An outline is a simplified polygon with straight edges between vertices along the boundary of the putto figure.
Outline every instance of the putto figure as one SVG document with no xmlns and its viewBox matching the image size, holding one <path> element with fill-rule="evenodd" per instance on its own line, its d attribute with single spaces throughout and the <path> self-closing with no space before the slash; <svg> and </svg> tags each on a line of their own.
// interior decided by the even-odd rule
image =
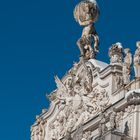
<svg viewBox="0 0 140 140">
<path fill-rule="evenodd" d="M 98 48 L 99 42 L 99 38 L 93 25 L 96 21 L 98 19 L 99 13 L 99 9 L 96 1 L 94 0 L 83 0 L 77 5 L 74 11 L 74 16 L 77 22 L 82 26 L 84 26 L 84 27 L 81 38 L 77 41 L 77 44 L 80 50 L 81 54 L 81 58 L 84 60 L 88 60 L 96 57 L 96 53 L 99 51 Z"/>
</svg>

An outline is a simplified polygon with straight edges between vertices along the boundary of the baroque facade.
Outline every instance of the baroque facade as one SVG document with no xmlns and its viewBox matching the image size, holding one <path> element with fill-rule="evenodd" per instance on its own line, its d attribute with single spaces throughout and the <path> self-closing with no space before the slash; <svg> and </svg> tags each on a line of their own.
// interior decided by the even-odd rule
<svg viewBox="0 0 140 140">
<path fill-rule="evenodd" d="M 97 20 L 99 15 L 99 8 L 95 0 L 82 0 L 76 7 L 74 11 L 74 16 L 76 20 L 83 28 L 82 37 L 78 39 L 77 44 L 79 48 L 81 53 L 79 62 L 75 63 L 65 76 L 60 80 L 56 75 L 55 80 L 57 85 L 57 89 L 52 92 L 48 97 L 51 102 L 49 110 L 43 109 L 41 114 L 38 117 L 37 115 L 35 123 L 31 126 L 31 140 L 140 140 L 140 70 L 140 42 L 136 43 L 137 48 L 133 59 L 131 52 L 129 48 L 123 48 L 122 43 L 116 43 L 111 46 L 109 50 L 110 64 L 109 64 L 96 60 L 96 55 L 99 51 L 98 45 L 99 43 L 99 38 L 95 29 L 94 24 Z M 135 78 L 131 77 L 132 68 L 134 68 Z"/>
</svg>

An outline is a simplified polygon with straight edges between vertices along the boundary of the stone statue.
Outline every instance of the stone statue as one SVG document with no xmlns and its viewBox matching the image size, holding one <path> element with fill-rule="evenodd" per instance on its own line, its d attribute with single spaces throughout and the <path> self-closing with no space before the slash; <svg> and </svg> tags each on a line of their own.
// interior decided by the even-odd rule
<svg viewBox="0 0 140 140">
<path fill-rule="evenodd" d="M 93 88 L 92 85 L 93 81 L 92 68 L 88 66 L 85 65 L 85 77 L 84 84 L 83 85 L 86 93 L 90 93 L 91 92 Z"/>
<path fill-rule="evenodd" d="M 123 79 L 121 75 L 118 75 L 116 72 L 115 77 L 115 87 L 117 91 L 123 84 Z"/>
<path fill-rule="evenodd" d="M 114 130 L 116 127 L 116 121 L 115 123 L 116 115 L 117 115 L 115 111 L 115 109 L 113 109 L 113 111 L 110 116 L 110 130 Z"/>
<path fill-rule="evenodd" d="M 92 59 L 90 58 L 95 58 L 95 56 L 96 52 L 100 51 L 98 49 L 99 39 L 95 29 L 92 25 L 93 24 L 89 25 L 85 27 L 84 27 L 83 31 L 82 36 L 77 42 L 77 44 L 80 50 L 81 54 L 81 58 L 83 58 L 85 60 Z M 94 49 L 91 47 L 94 46 Z"/>
<path fill-rule="evenodd" d="M 60 96 L 61 97 L 63 93 L 67 93 L 68 91 L 67 87 L 66 87 L 62 81 L 56 76 L 55 75 L 55 80 L 57 87 L 57 96 Z"/>
<path fill-rule="evenodd" d="M 100 111 L 104 111 L 107 106 L 110 106 L 109 100 L 109 96 L 106 90 L 105 89 L 101 89 L 103 90 L 100 90 L 100 95 L 97 95 L 99 96 L 95 99 L 98 99 L 98 104 L 100 107 Z"/>
<path fill-rule="evenodd" d="M 44 140 L 45 136 L 45 133 L 44 122 L 41 118 L 37 117 L 37 132 L 35 138 L 36 136 L 35 140 Z"/>
<path fill-rule="evenodd" d="M 127 137 L 129 135 L 129 131 L 128 120 L 125 124 L 124 133 Z"/>
<path fill-rule="evenodd" d="M 98 49 L 99 42 L 99 38 L 93 25 L 96 21 L 98 19 L 99 13 L 99 9 L 96 0 L 83 0 L 77 5 L 74 11 L 74 16 L 77 22 L 82 26 L 84 26 L 84 27 L 81 38 L 77 41 L 77 44 L 80 50 L 81 54 L 81 59 L 86 60 L 88 60 L 92 58 L 95 58 L 96 54 L 99 50 Z M 94 48 L 91 47 L 93 46 Z"/>
<path fill-rule="evenodd" d="M 140 41 L 139 41 L 136 43 L 137 49 L 135 52 L 134 59 L 134 67 L 135 73 L 135 77 L 138 78 L 140 77 Z"/>
<path fill-rule="evenodd" d="M 125 85 L 129 83 L 130 81 L 131 65 L 132 65 L 132 54 L 130 53 L 130 49 L 128 48 L 126 49 L 124 49 L 125 56 L 123 66 L 123 82 Z"/>
<path fill-rule="evenodd" d="M 99 137 L 100 137 L 105 134 L 106 130 L 107 132 L 106 119 L 105 114 L 101 113 L 100 115 L 100 119 L 101 119 L 99 123 L 98 132 L 99 130 Z"/>
<path fill-rule="evenodd" d="M 113 64 L 122 64 L 123 54 L 123 49 L 122 44 L 118 42 L 118 43 L 112 45 L 110 49 L 109 49 L 110 63 Z"/>
</svg>

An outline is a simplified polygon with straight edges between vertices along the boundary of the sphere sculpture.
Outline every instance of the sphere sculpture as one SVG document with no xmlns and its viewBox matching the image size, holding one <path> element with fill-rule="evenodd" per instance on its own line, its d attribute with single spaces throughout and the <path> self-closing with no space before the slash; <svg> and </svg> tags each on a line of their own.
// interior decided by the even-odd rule
<svg viewBox="0 0 140 140">
<path fill-rule="evenodd" d="M 81 1 L 75 8 L 74 12 L 74 16 L 77 22 L 82 26 L 89 26 L 87 25 L 92 24 L 96 22 L 99 16 L 99 8 L 96 1 L 94 0 L 89 1 L 91 0 L 83 0 L 85 1 Z"/>
</svg>

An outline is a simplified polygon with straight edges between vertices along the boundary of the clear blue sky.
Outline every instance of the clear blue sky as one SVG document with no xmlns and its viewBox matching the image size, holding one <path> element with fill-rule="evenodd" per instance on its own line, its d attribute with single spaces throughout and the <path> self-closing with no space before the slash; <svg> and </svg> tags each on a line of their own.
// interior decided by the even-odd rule
<svg viewBox="0 0 140 140">
<path fill-rule="evenodd" d="M 75 21 L 73 17 L 73 10 L 78 0 L 5 0 L 1 0 L 0 3 L 0 140 L 30 140 L 30 125 L 34 122 L 36 114 L 40 114 L 42 108 L 48 108 L 48 102 L 46 99 L 46 93 L 48 93 L 55 89 L 54 76 L 55 75 L 62 77 L 65 73 L 72 65 L 74 61 L 78 61 L 79 50 L 75 43 L 81 35 L 81 28 Z M 101 11 L 101 15 L 99 20 L 96 24 L 97 31 L 100 37 L 101 42 L 100 45 L 100 54 L 98 55 L 98 59 L 103 61 L 108 62 L 108 49 L 110 45 L 118 41 L 122 42 L 124 48 L 130 47 L 133 53 L 135 49 L 135 42 L 140 39 L 140 12 L 139 8 L 140 2 L 139 0 L 98 0 Z"/>
</svg>

